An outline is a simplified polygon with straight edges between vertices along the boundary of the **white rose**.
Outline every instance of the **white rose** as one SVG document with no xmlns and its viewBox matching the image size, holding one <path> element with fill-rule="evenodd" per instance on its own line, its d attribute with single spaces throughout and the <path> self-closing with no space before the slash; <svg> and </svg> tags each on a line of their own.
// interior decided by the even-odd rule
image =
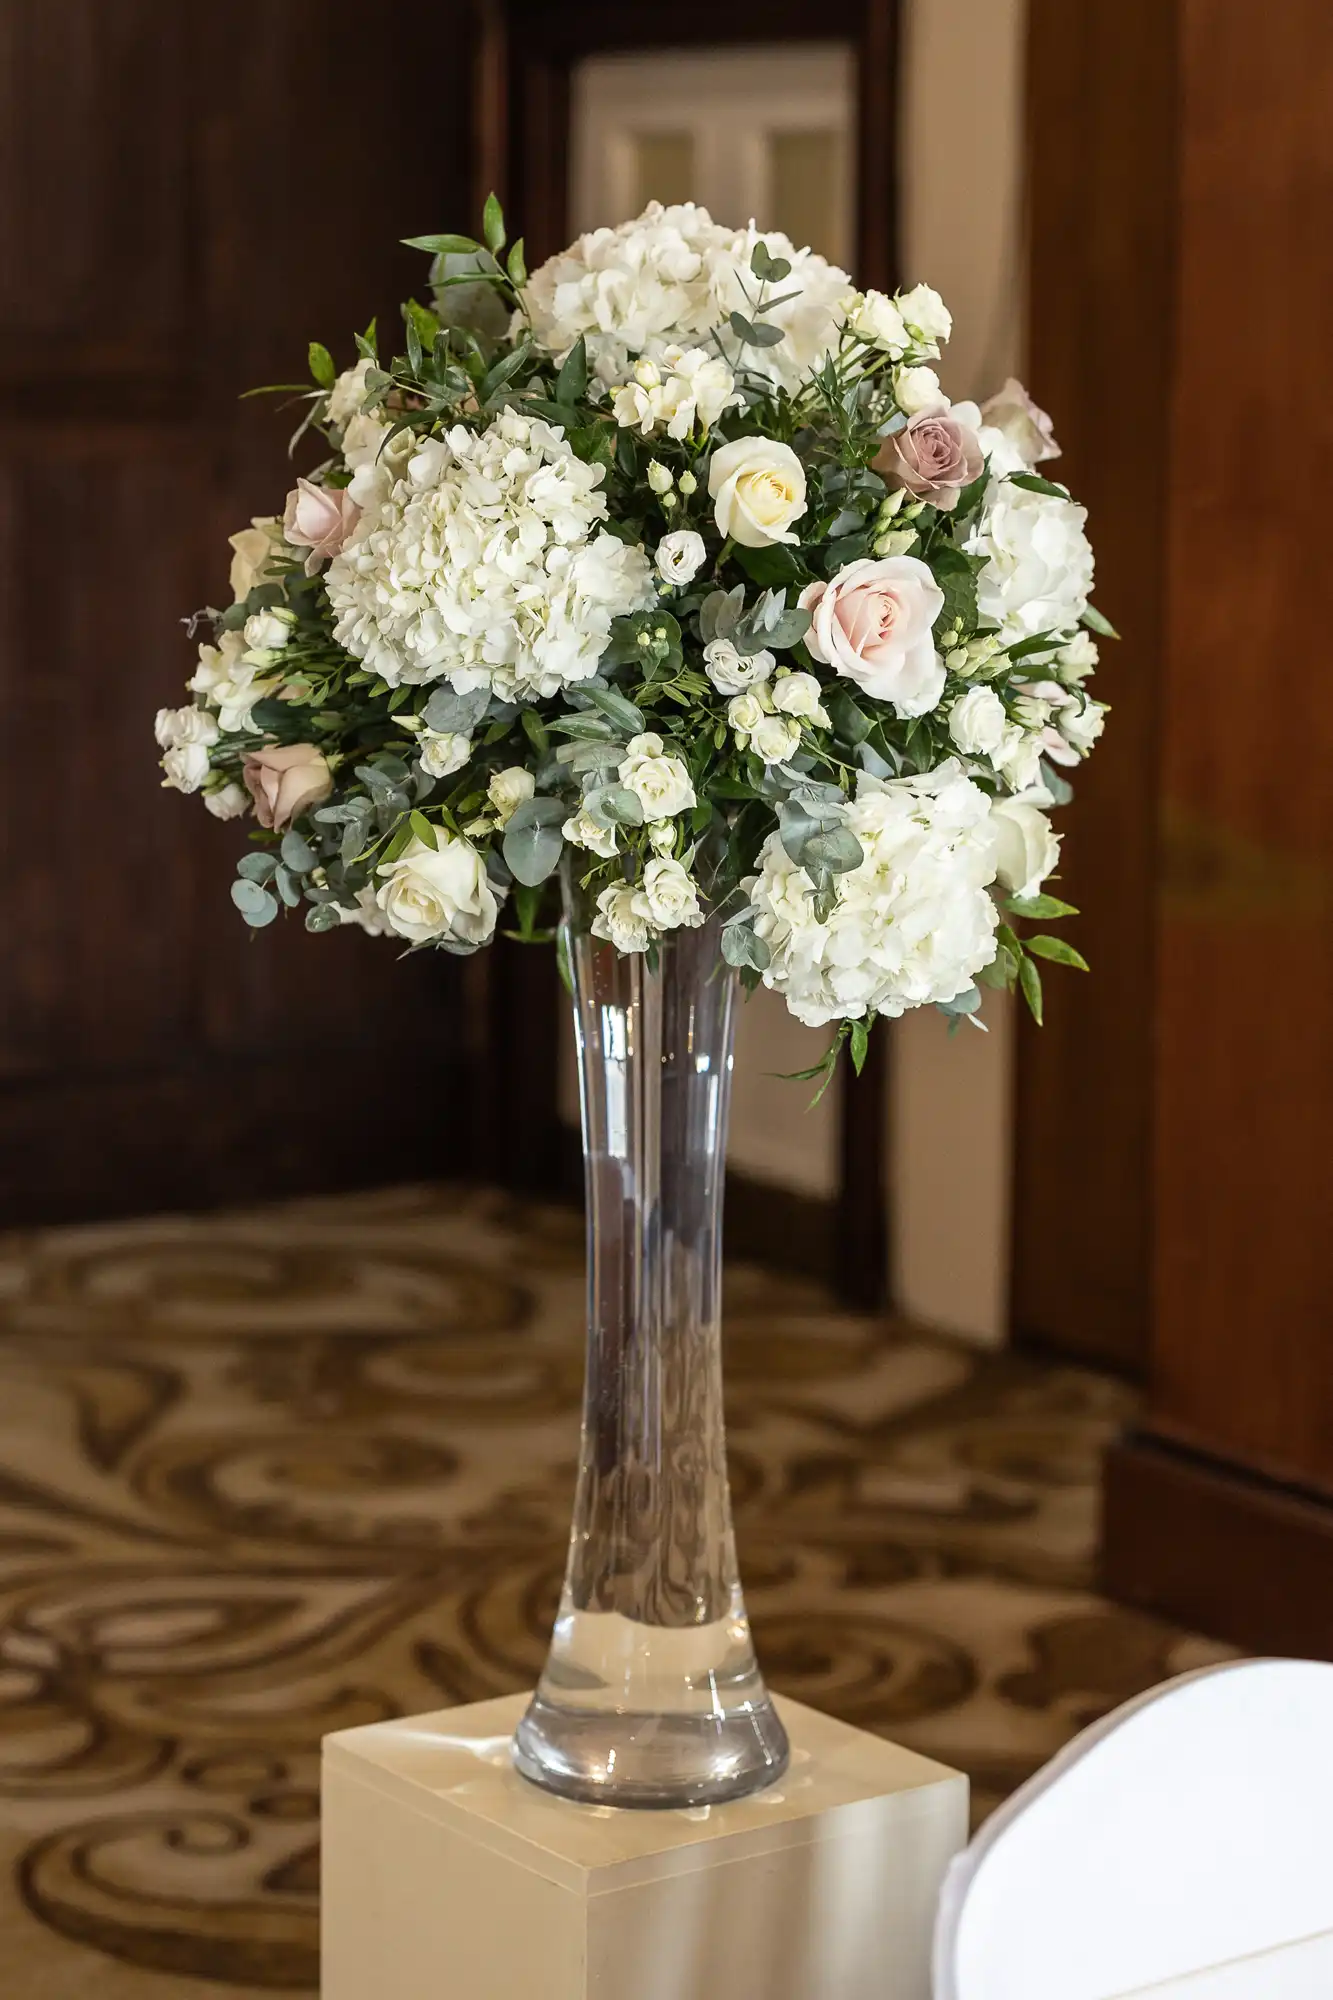
<svg viewBox="0 0 1333 2000">
<path fill-rule="evenodd" d="M 619 782 L 639 797 L 646 821 L 659 820 L 671 817 L 694 806 L 698 801 L 687 768 L 679 758 L 664 754 L 663 738 L 650 732 L 634 737 L 627 746 L 627 756 L 618 769 Z"/>
<path fill-rule="evenodd" d="M 1060 838 L 1052 829 L 1046 814 L 1033 805 L 1013 798 L 1000 798 L 991 803 L 990 824 L 996 875 L 1002 886 L 1012 894 L 1029 897 L 1039 894 L 1043 882 L 1055 866 L 1059 856 Z"/>
<path fill-rule="evenodd" d="M 744 656 L 729 639 L 717 638 L 705 645 L 703 655 L 707 677 L 719 693 L 729 696 L 739 694 L 749 687 L 770 677 L 775 665 L 775 656 L 765 649 Z"/>
<path fill-rule="evenodd" d="M 765 717 L 749 735 L 749 747 L 769 766 L 785 763 L 799 748 L 801 737 L 801 726 L 798 721 L 784 716 L 773 715 Z"/>
<path fill-rule="evenodd" d="M 219 733 L 217 721 L 207 710 L 194 705 L 187 705 L 174 709 L 160 708 L 155 717 L 155 737 L 158 744 L 165 749 L 196 745 L 210 747 L 217 742 Z"/>
<path fill-rule="evenodd" d="M 435 779 L 442 779 L 460 770 L 468 761 L 472 752 L 472 738 L 466 734 L 454 732 L 440 732 L 424 727 L 418 732 L 418 752 L 423 772 Z"/>
<path fill-rule="evenodd" d="M 684 866 L 674 859 L 659 857 L 648 862 L 644 872 L 642 892 L 651 921 L 662 930 L 680 927 L 696 927 L 704 923 L 704 914 L 700 906 L 696 886 Z"/>
<path fill-rule="evenodd" d="M 1043 742 L 1041 735 L 1028 732 L 1016 723 L 1006 723 L 1000 746 L 990 755 L 993 766 L 1013 792 L 1025 791 L 1038 782 Z"/>
<path fill-rule="evenodd" d="M 238 602 L 247 597 L 252 588 L 266 579 L 274 556 L 283 550 L 284 545 L 280 522 L 277 517 L 253 517 L 250 527 L 231 536 L 228 541 L 234 553 L 230 569 L 230 583 L 234 600 Z"/>
<path fill-rule="evenodd" d="M 756 547 L 800 541 L 790 524 L 806 511 L 806 476 L 801 462 L 789 445 L 761 437 L 746 437 L 721 446 L 712 456 L 709 469 L 709 491 L 719 532 L 746 547 Z"/>
<path fill-rule="evenodd" d="M 943 393 L 938 375 L 926 365 L 898 369 L 894 381 L 894 396 L 899 408 L 910 417 L 924 410 L 949 408 L 948 400 Z"/>
<path fill-rule="evenodd" d="M 655 559 L 658 572 L 665 581 L 674 586 L 683 586 L 691 582 L 705 560 L 706 550 L 702 537 L 694 530 L 682 529 L 667 534 L 658 544 Z"/>
<path fill-rule="evenodd" d="M 336 427 L 345 426 L 362 408 L 367 393 L 365 377 L 373 364 L 368 358 L 362 357 L 354 368 L 345 371 L 338 376 L 329 394 L 327 413 L 329 423 Z"/>
<path fill-rule="evenodd" d="M 775 710 L 787 715 L 825 727 L 829 727 L 829 718 L 820 700 L 822 689 L 815 675 L 805 672 L 794 672 L 779 676 L 770 691 Z"/>
<path fill-rule="evenodd" d="M 234 782 L 230 782 L 204 793 L 203 802 L 206 808 L 214 817 L 225 821 L 240 816 L 249 809 L 250 797 L 245 788 Z"/>
<path fill-rule="evenodd" d="M 614 828 L 602 826 L 585 808 L 581 809 L 563 824 L 562 833 L 565 840 L 572 844 L 604 858 L 611 858 L 617 851 L 617 838 Z"/>
<path fill-rule="evenodd" d="M 1080 629 L 1070 641 L 1060 649 L 1057 655 L 1057 670 L 1064 681 L 1081 682 L 1085 676 L 1094 671 L 1099 661 L 1099 649 L 1091 634 L 1085 629 Z"/>
<path fill-rule="evenodd" d="M 676 837 L 676 827 L 670 819 L 651 823 L 648 828 L 648 834 L 651 845 L 659 853 L 668 853 L 674 848 Z"/>
<path fill-rule="evenodd" d="M 1086 757 L 1102 734 L 1107 705 L 1089 698 L 1080 706 L 1072 704 L 1062 709 L 1057 719 L 1057 726 L 1063 738 L 1080 757 Z"/>
<path fill-rule="evenodd" d="M 197 791 L 209 774 L 210 765 L 207 746 L 197 742 L 184 742 L 167 749 L 161 761 L 165 786 L 188 794 Z"/>
<path fill-rule="evenodd" d="M 487 790 L 490 801 L 495 810 L 498 824 L 503 827 L 520 804 L 533 797 L 535 792 L 535 781 L 532 773 L 520 766 L 514 766 L 497 773 L 490 779 Z"/>
<path fill-rule="evenodd" d="M 248 651 L 270 652 L 279 650 L 288 644 L 294 623 L 293 614 L 269 609 L 252 614 L 244 623 L 243 638 Z"/>
<path fill-rule="evenodd" d="M 948 341 L 952 330 L 952 315 L 939 294 L 928 285 L 919 284 L 904 294 L 899 294 L 896 303 L 903 320 L 911 331 L 930 343 Z"/>
<path fill-rule="evenodd" d="M 999 748 L 1003 739 L 1006 720 L 1005 708 L 998 695 L 990 688 L 981 686 L 972 688 L 954 705 L 949 717 L 950 738 L 958 749 L 968 755 L 989 757 Z"/>
<path fill-rule="evenodd" d="M 727 711 L 728 721 L 733 730 L 743 738 L 748 738 L 759 726 L 770 712 L 758 692 L 751 690 L 738 695 L 729 702 Z"/>
<path fill-rule="evenodd" d="M 629 954 L 645 951 L 652 940 L 647 905 L 643 895 L 628 884 L 621 883 L 603 890 L 597 897 L 597 914 L 591 925 L 592 934 L 607 939 L 620 953 Z"/>
<path fill-rule="evenodd" d="M 434 849 L 414 837 L 397 861 L 380 865 L 377 873 L 383 879 L 375 900 L 393 932 L 413 943 L 423 944 L 447 935 L 469 945 L 483 945 L 493 936 L 499 907 L 479 853 L 470 843 L 439 830 Z"/>
<path fill-rule="evenodd" d="M 869 345 L 881 348 L 895 358 L 900 357 L 910 343 L 906 326 L 896 303 L 880 291 L 871 290 L 857 297 L 850 303 L 847 326 L 856 338 Z"/>
</svg>

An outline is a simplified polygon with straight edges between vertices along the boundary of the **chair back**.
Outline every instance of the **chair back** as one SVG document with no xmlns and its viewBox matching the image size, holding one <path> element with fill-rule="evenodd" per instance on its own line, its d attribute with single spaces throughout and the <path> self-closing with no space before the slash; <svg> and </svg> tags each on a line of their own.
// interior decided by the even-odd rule
<svg viewBox="0 0 1333 2000">
<path fill-rule="evenodd" d="M 1278 1659 L 1229 1662 L 1160 1685 L 1091 1726 L 997 1811 L 952 1866 L 943 1892 L 935 1940 L 934 2000 L 1296 2000 L 1329 2000 L 1333 1993 L 1333 1664 Z"/>
</svg>

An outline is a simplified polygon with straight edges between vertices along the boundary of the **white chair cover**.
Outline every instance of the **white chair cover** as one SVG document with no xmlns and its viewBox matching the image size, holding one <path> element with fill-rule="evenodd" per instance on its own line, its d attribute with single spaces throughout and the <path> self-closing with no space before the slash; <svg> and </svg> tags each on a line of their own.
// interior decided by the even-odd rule
<svg viewBox="0 0 1333 2000">
<path fill-rule="evenodd" d="M 1151 1690 L 1087 1730 L 997 1811 L 952 1867 L 945 1884 L 935 1939 L 934 2000 L 1122 2000 L 1134 1994 L 1184 2000 L 1333 2000 L 1333 1664 L 1255 1659 L 1208 1668 Z"/>
</svg>

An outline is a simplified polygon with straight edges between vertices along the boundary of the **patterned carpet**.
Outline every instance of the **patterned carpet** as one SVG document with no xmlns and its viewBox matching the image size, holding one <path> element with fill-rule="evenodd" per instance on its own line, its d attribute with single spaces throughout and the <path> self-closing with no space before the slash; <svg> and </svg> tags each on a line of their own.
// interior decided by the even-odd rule
<svg viewBox="0 0 1333 2000">
<path fill-rule="evenodd" d="M 317 1745 L 324 1731 L 519 1689 L 536 1677 L 557 1598 L 576 1447 L 583 1281 L 581 1223 L 563 1210 L 518 1210 L 497 1197 L 413 1188 L 218 1217 L 72 1228 L 0 1240 L 0 1956 L 6 2000 L 247 2000 L 264 1991 L 314 1991 L 317 1978 Z M 1109 1605 L 1089 1590 L 1098 1449 L 1127 1415 L 1127 1392 L 1090 1374 L 991 1356 L 836 1313 L 816 1291 L 743 1268 L 730 1273 L 727 1331 L 733 1479 L 747 1595 L 765 1670 L 777 1688 L 968 1770 L 983 1812 L 1091 1718 L 1148 1684 L 1225 1651 Z"/>
</svg>

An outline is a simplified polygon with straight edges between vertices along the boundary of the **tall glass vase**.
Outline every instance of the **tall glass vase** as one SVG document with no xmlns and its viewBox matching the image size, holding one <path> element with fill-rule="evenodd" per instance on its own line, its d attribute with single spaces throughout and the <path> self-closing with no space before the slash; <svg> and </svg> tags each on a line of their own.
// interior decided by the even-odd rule
<svg viewBox="0 0 1333 2000">
<path fill-rule="evenodd" d="M 580 1468 L 564 1586 L 546 1669 L 515 1738 L 514 1761 L 527 1779 L 569 1798 L 624 1807 L 683 1807 L 743 1797 L 779 1777 L 788 1762 L 788 1742 L 758 1670 L 737 1572 L 726 1465 L 720 1345 L 721 1235 L 724 1162 L 732 1062 L 735 977 L 720 956 L 717 920 L 663 938 L 653 968 L 643 953 L 624 957 L 589 931 L 590 909 L 567 873 L 564 928 L 573 979 L 587 1195 L 589 1329 Z"/>
</svg>

